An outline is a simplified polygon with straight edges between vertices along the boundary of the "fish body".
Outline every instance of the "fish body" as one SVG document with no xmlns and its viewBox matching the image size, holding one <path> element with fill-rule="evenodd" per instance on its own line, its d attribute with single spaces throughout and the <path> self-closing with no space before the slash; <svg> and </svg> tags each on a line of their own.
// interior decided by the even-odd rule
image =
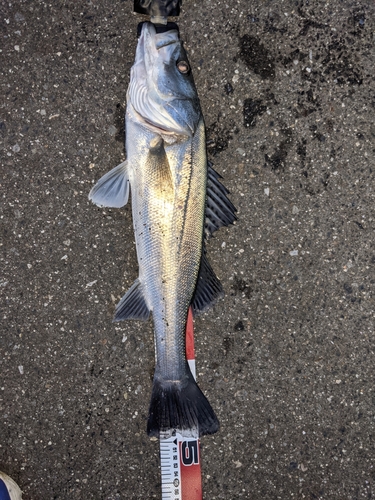
<svg viewBox="0 0 375 500">
<path fill-rule="evenodd" d="M 151 312 L 154 320 L 156 362 L 148 425 L 148 434 L 158 436 L 161 431 L 176 428 L 185 433 L 198 428 L 200 435 L 216 432 L 219 426 L 214 412 L 192 376 L 185 355 L 185 330 L 189 305 L 196 312 L 205 308 L 222 295 L 222 288 L 205 255 L 205 237 L 219 227 L 235 221 L 235 209 L 226 196 L 227 191 L 219 182 L 218 175 L 207 163 L 205 129 L 199 101 L 186 54 L 176 28 L 159 34 L 152 23 L 143 23 L 127 95 L 126 126 L 126 142 L 127 160 L 101 178 L 88 195 L 93 202 L 102 206 L 123 206 L 128 200 L 130 183 L 133 221 L 139 267 L 139 277 L 117 305 L 114 320 L 133 319 L 147 319 Z"/>
</svg>

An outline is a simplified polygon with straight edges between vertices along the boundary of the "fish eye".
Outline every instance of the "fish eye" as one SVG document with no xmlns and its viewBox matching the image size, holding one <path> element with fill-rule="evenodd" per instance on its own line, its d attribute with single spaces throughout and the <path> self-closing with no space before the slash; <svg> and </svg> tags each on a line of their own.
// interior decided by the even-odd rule
<svg viewBox="0 0 375 500">
<path fill-rule="evenodd" d="M 177 62 L 177 68 L 181 74 L 186 74 L 190 71 L 190 67 L 188 62 L 183 60 L 181 60 Z"/>
</svg>

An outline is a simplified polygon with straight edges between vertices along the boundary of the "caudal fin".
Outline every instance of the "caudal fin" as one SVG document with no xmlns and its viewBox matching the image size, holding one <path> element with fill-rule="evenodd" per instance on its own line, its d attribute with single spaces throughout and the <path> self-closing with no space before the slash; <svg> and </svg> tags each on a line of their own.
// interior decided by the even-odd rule
<svg viewBox="0 0 375 500">
<path fill-rule="evenodd" d="M 149 436 L 159 437 L 160 431 L 165 431 L 171 429 L 179 429 L 182 431 L 187 431 L 198 428 L 200 436 L 217 432 L 219 428 L 219 423 L 215 414 L 210 404 L 198 386 L 189 369 L 188 374 L 186 379 L 180 382 L 174 382 L 166 381 L 156 376 L 154 379 L 151 399 L 147 429 Z"/>
</svg>

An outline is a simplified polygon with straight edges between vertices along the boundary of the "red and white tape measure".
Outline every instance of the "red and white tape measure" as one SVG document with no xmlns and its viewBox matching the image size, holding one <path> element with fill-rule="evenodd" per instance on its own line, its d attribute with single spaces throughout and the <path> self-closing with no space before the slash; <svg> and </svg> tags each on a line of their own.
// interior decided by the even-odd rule
<svg viewBox="0 0 375 500">
<path fill-rule="evenodd" d="M 198 429 L 192 429 L 190 437 L 182 436 L 178 429 L 171 429 L 160 434 L 160 453 L 161 469 L 162 491 L 162 500 L 202 500 L 202 491 L 201 468 L 199 434 Z M 194 335 L 192 311 L 190 307 L 189 309 L 186 330 L 186 355 L 192 374 L 196 379 L 194 344 Z"/>
</svg>

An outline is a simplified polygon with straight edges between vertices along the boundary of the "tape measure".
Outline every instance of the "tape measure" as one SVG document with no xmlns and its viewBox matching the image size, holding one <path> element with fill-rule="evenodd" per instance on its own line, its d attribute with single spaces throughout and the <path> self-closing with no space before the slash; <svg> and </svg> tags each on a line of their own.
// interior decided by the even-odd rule
<svg viewBox="0 0 375 500">
<path fill-rule="evenodd" d="M 200 452 L 199 429 L 191 429 L 191 436 L 186 437 L 186 430 L 183 437 L 179 429 L 171 429 L 160 433 L 160 456 L 161 468 L 162 500 L 202 500 L 201 459 Z M 186 329 L 186 355 L 192 375 L 196 378 L 194 342 L 194 334 L 192 310 L 193 309 L 189 308 Z"/>
</svg>

